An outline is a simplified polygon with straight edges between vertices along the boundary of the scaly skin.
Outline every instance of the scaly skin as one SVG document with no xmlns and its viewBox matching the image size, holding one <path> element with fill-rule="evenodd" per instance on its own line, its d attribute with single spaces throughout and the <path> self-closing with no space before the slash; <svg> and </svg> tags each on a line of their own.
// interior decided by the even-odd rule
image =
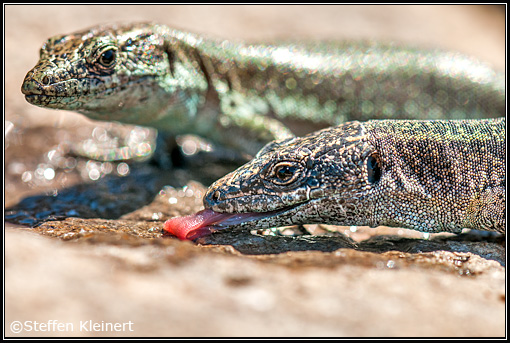
<svg viewBox="0 0 510 343">
<path fill-rule="evenodd" d="M 149 22 L 123 25 L 99 26 L 71 34 L 51 38 L 42 46 L 39 63 L 26 75 L 22 88 L 28 102 L 38 106 L 75 111 L 94 119 L 150 126 L 176 134 L 193 133 L 253 155 L 267 142 L 303 134 L 351 120 L 389 119 L 446 119 L 499 117 L 505 114 L 505 80 L 503 75 L 468 57 L 453 53 L 417 50 L 412 48 L 359 42 L 338 44 L 294 45 L 252 45 L 208 38 Z"/>
<path fill-rule="evenodd" d="M 239 213 L 255 212 L 251 215 L 243 215 L 237 223 L 229 222 L 240 227 L 275 227 L 296 224 L 324 223 L 328 224 L 402 227 L 427 232 L 459 232 L 464 228 L 494 231 L 505 233 L 505 118 L 484 120 L 430 121 L 377 120 L 365 122 L 351 122 L 316 132 L 300 138 L 270 143 L 251 161 L 213 184 L 204 197 L 204 206 L 216 212 Z M 220 222 L 215 227 L 221 228 Z"/>
</svg>

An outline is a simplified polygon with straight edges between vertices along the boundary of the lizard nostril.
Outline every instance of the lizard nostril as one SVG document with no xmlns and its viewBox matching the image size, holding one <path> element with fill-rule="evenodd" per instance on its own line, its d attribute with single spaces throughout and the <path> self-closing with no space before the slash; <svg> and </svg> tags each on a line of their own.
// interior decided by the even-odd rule
<svg viewBox="0 0 510 343">
<path fill-rule="evenodd" d="M 220 202 L 221 194 L 221 192 L 217 190 L 213 192 L 208 192 L 204 197 L 203 199 L 204 205 L 207 208 L 211 208 L 215 206 Z"/>
<path fill-rule="evenodd" d="M 214 201 L 219 201 L 220 199 L 221 193 L 218 191 L 216 191 L 212 194 L 211 199 Z"/>
</svg>

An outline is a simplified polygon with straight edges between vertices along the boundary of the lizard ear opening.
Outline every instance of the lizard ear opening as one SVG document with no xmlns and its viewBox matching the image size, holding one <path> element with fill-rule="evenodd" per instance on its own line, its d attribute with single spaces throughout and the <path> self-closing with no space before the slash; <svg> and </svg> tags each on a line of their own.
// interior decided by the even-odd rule
<svg viewBox="0 0 510 343">
<path fill-rule="evenodd" d="M 371 154 L 367 159 L 367 164 L 368 180 L 370 184 L 375 184 L 380 180 L 381 176 L 381 170 L 378 159 L 376 154 Z"/>
</svg>

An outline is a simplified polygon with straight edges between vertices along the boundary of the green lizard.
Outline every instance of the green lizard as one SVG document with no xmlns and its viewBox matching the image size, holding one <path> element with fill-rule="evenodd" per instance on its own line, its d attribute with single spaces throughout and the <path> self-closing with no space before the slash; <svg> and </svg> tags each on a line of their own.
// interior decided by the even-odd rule
<svg viewBox="0 0 510 343">
<path fill-rule="evenodd" d="M 420 50 L 388 44 L 365 43 L 319 44 L 311 46 L 296 44 L 272 45 L 254 45 L 209 38 L 151 23 L 99 26 L 71 34 L 50 38 L 41 49 L 39 62 L 26 76 L 22 86 L 27 102 L 38 106 L 75 111 L 95 119 L 149 126 L 175 134 L 191 133 L 200 135 L 222 145 L 233 147 L 252 156 L 266 143 L 275 139 L 281 140 L 352 120 L 390 119 L 450 119 L 499 117 L 505 114 L 505 78 L 482 63 L 456 53 Z"/>
<path fill-rule="evenodd" d="M 430 121 L 376 120 L 364 122 L 350 122 L 301 137 L 270 143 L 250 162 L 212 184 L 204 197 L 205 210 L 193 216 L 170 220 L 164 228 L 182 239 L 193 239 L 227 227 L 273 227 L 301 224 L 323 223 L 328 224 L 402 227 L 431 233 L 446 231 L 458 233 L 464 228 L 494 231 L 505 233 L 505 118 L 481 120 L 434 120 Z"/>
</svg>

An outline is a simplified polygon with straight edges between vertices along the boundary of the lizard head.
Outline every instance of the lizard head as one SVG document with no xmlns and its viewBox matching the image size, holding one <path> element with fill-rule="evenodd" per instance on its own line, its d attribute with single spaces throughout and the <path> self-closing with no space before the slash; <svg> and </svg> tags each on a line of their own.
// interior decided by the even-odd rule
<svg viewBox="0 0 510 343">
<path fill-rule="evenodd" d="M 229 220 L 228 225 L 260 225 L 264 227 L 273 227 L 297 224 L 325 223 L 351 225 L 350 223 L 368 219 L 370 209 L 356 204 L 353 200 L 369 196 L 380 180 L 382 171 L 375 148 L 368 142 L 366 133 L 362 124 L 358 122 L 350 122 L 334 128 L 328 128 L 306 136 L 267 144 L 253 160 L 214 183 L 208 190 L 204 198 L 204 207 L 216 212 L 231 213 L 247 213 L 236 222 Z M 218 228 L 222 223 L 215 223 Z"/>
<path fill-rule="evenodd" d="M 22 86 L 22 92 L 29 103 L 43 107 L 76 111 L 98 120 L 116 120 L 121 122 L 142 124 L 157 121 L 162 112 L 172 107 L 177 112 L 187 106 L 194 100 L 192 96 L 185 94 L 181 87 L 183 81 L 182 66 L 187 61 L 177 60 L 175 52 L 169 50 L 168 35 L 172 32 L 164 26 L 148 23 L 137 23 L 125 25 L 103 25 L 66 35 L 61 35 L 50 38 L 43 45 L 40 51 L 40 61 L 27 73 Z M 188 82 L 194 84 L 191 78 L 201 79 L 199 68 L 186 68 Z"/>
</svg>

